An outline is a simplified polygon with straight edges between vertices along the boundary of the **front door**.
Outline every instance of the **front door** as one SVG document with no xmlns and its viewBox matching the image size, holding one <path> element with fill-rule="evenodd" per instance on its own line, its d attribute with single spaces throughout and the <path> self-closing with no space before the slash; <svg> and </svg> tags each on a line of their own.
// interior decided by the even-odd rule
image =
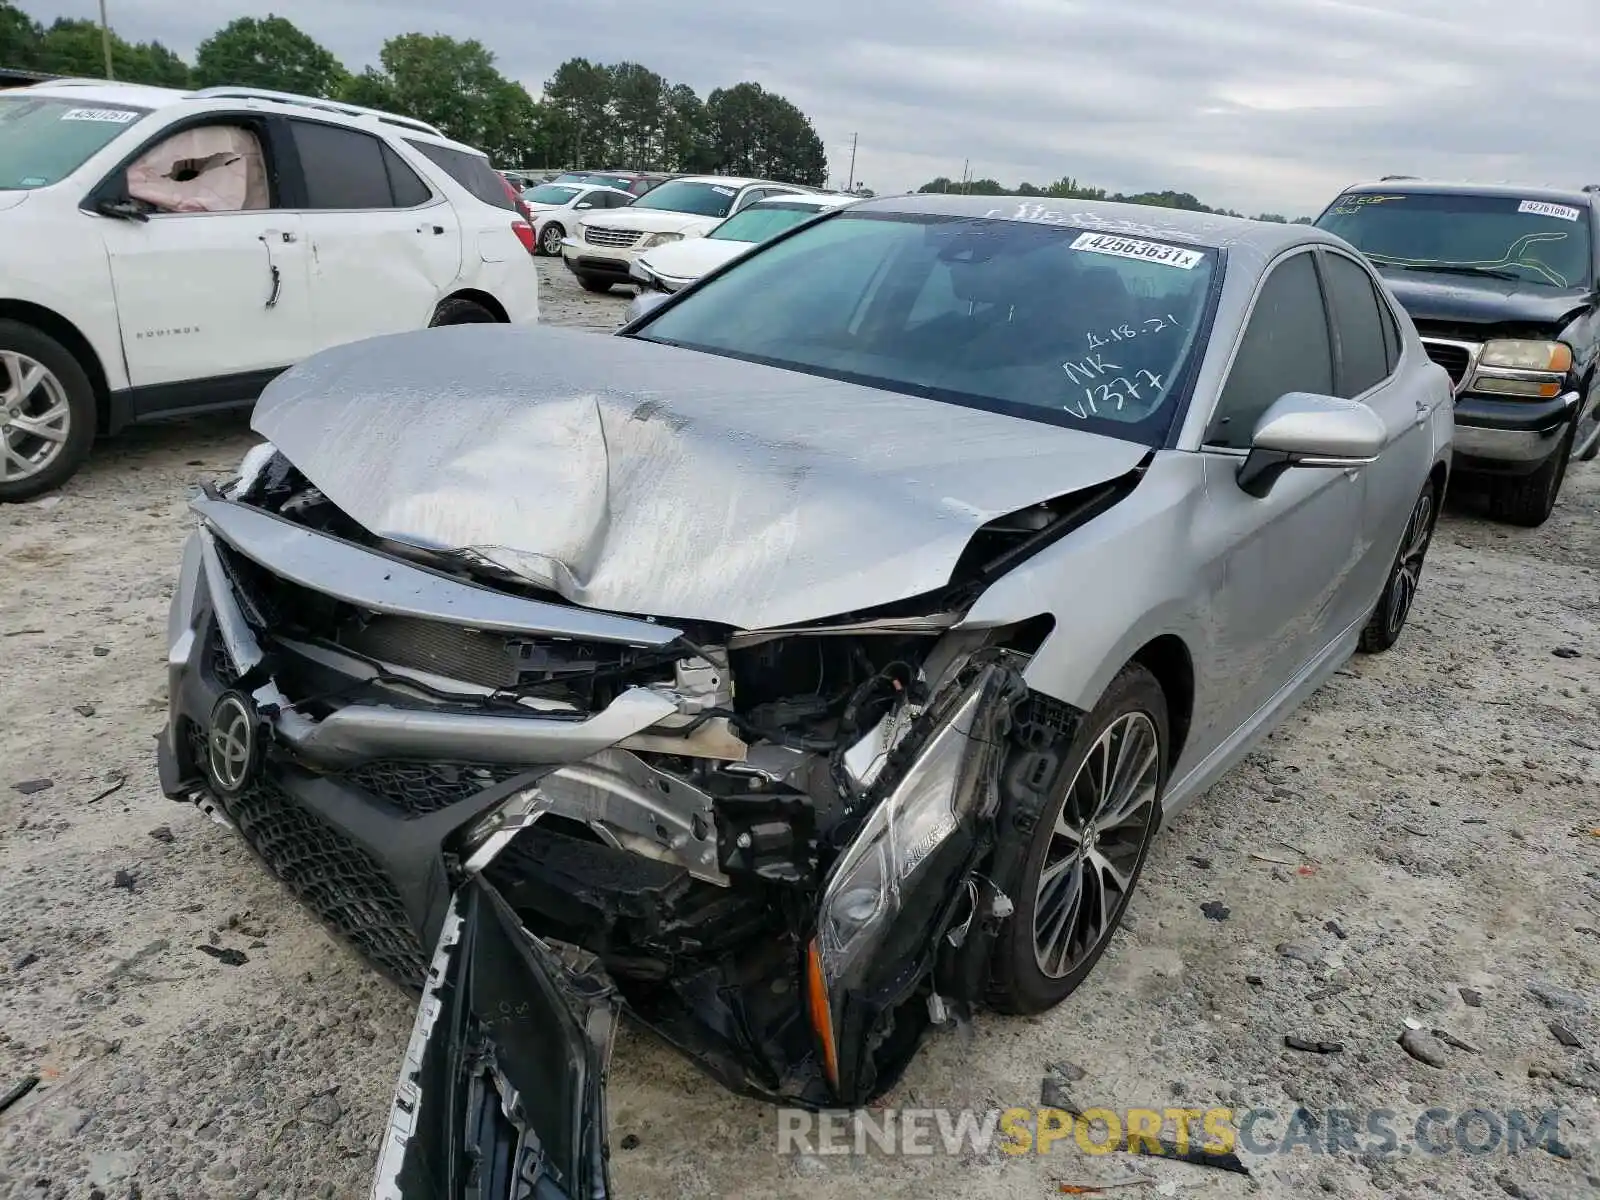
<svg viewBox="0 0 1600 1200">
<path fill-rule="evenodd" d="M 1280 262 L 1265 279 L 1226 384 L 1205 435 L 1206 500 L 1196 528 L 1200 552 L 1220 566 L 1210 599 L 1215 658 L 1224 675 L 1206 683 L 1221 703 L 1210 707 L 1218 731 L 1234 730 L 1270 700 L 1344 630 L 1351 583 L 1363 557 L 1363 517 L 1366 468 L 1305 468 L 1285 472 L 1264 497 L 1251 496 L 1235 482 L 1259 419 L 1278 398 L 1293 391 L 1329 396 L 1335 392 L 1334 348 L 1312 253 L 1303 251 Z"/>
<path fill-rule="evenodd" d="M 307 264 L 300 217 L 276 207 L 263 163 L 261 138 L 245 123 L 212 122 L 162 136 L 106 186 L 126 196 L 148 219 L 92 216 L 107 251 L 130 381 L 134 388 L 260 376 L 299 362 L 311 349 L 312 316 L 309 306 Z M 244 398 L 220 383 L 217 402 Z M 206 403 L 206 395 L 184 401 Z"/>
</svg>

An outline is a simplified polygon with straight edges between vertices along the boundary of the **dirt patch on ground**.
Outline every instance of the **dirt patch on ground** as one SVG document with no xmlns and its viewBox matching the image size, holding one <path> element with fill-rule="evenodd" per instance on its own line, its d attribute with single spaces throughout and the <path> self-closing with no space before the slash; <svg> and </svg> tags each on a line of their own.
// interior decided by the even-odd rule
<svg viewBox="0 0 1600 1200">
<path fill-rule="evenodd" d="M 1046 1073 L 1073 1106 L 1273 1109 L 1254 1131 L 1258 1145 L 1281 1138 L 1293 1109 L 1306 1109 L 1320 1153 L 1242 1154 L 1252 1177 L 1126 1155 L 1085 1155 L 1065 1141 L 1051 1155 L 779 1155 L 774 1110 L 729 1095 L 641 1032 L 625 1030 L 612 1067 L 613 1163 L 622 1196 L 1046 1197 L 1064 1183 L 1151 1181 L 1112 1196 L 1583 1196 L 1600 1186 L 1600 706 L 1600 464 L 1575 467 L 1558 514 L 1538 532 L 1493 526 L 1462 496 L 1441 523 L 1411 628 L 1390 656 L 1355 661 L 1157 841 L 1126 928 L 1087 985 L 1058 1010 L 1034 1021 L 981 1016 L 972 1028 L 932 1038 L 889 1103 L 917 1108 L 1037 1106 Z M 45 503 L 0 509 L 0 759 L 0 1094 L 30 1074 L 43 1081 L 0 1117 L 0 1195 L 56 1198 L 364 1196 L 413 1005 L 325 935 L 227 832 L 158 793 L 151 740 L 165 718 L 164 628 L 189 484 L 229 474 L 253 439 L 241 417 L 143 429 L 101 448 L 83 474 Z M 1560 1140 L 1571 1153 L 1374 1153 L 1329 1138 L 1339 1114 L 1387 1110 L 1402 1145 L 1426 1110 L 1561 1111 Z M 605 330 L 619 319 L 626 298 L 584 295 L 561 270 L 544 265 L 546 319 Z M 1286 1049 L 1285 1035 L 1343 1045 L 1337 1054 Z"/>
</svg>

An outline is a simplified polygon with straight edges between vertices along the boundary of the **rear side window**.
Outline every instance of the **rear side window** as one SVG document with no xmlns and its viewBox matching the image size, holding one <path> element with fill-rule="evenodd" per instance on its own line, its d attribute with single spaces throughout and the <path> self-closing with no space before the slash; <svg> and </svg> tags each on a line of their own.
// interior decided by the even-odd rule
<svg viewBox="0 0 1600 1200">
<path fill-rule="evenodd" d="M 1294 392 L 1333 395 L 1333 363 L 1326 313 L 1311 253 L 1302 252 L 1284 261 L 1273 270 L 1263 285 L 1204 441 L 1213 446 L 1248 449 L 1256 426 L 1264 412 L 1283 395 Z"/>
<path fill-rule="evenodd" d="M 1346 398 L 1354 398 L 1378 384 L 1389 374 L 1389 357 L 1386 347 L 1380 302 L 1367 272 L 1350 259 L 1334 253 L 1324 253 L 1323 258 L 1329 302 L 1339 337 L 1341 372 L 1338 394 Z"/>
<path fill-rule="evenodd" d="M 314 210 L 375 210 L 411 207 L 425 202 L 430 194 L 420 179 L 382 140 L 357 130 L 299 120 L 290 122 L 304 180 L 306 209 Z"/>
<path fill-rule="evenodd" d="M 415 171 L 387 144 L 383 142 L 382 146 L 385 165 L 389 178 L 394 205 L 403 208 L 413 207 L 426 203 L 431 197 L 431 192 Z"/>
<path fill-rule="evenodd" d="M 491 167 L 488 158 L 425 142 L 406 139 L 410 145 L 443 170 L 457 183 L 482 202 L 511 211 L 516 211 L 514 200 L 504 181 Z"/>
</svg>

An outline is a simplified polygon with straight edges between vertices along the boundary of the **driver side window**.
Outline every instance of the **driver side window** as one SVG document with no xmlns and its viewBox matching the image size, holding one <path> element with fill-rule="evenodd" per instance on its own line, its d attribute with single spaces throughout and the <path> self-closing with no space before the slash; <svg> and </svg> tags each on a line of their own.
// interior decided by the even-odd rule
<svg viewBox="0 0 1600 1200">
<path fill-rule="evenodd" d="M 157 213 L 209 213 L 263 210 L 272 207 L 265 157 L 261 141 L 253 130 L 238 124 L 220 123 L 190 127 L 161 140 L 128 165 L 124 173 L 126 195 Z"/>
<path fill-rule="evenodd" d="M 1274 268 L 1263 284 L 1222 393 L 1204 437 L 1207 446 L 1247 450 L 1262 414 L 1283 395 L 1292 391 L 1333 396 L 1335 387 L 1328 319 L 1311 251 L 1297 253 Z"/>
</svg>

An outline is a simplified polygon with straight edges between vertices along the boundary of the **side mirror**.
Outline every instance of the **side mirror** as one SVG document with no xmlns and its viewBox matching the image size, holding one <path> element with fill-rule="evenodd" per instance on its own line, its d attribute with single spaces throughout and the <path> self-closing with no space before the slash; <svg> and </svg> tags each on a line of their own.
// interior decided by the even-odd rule
<svg viewBox="0 0 1600 1200">
<path fill-rule="evenodd" d="M 625 314 L 624 324 L 630 323 L 652 311 L 670 298 L 670 294 L 654 290 L 641 288 L 638 294 L 628 307 Z"/>
<path fill-rule="evenodd" d="M 1377 458 L 1386 441 L 1386 429 L 1381 419 L 1368 407 L 1355 401 L 1305 393 L 1288 393 L 1269 407 L 1258 423 L 1248 455 L 1236 478 L 1243 491 L 1260 499 L 1268 494 L 1279 476 L 1291 468 L 1347 468 L 1369 464 Z"/>
<path fill-rule="evenodd" d="M 111 218 L 144 222 L 149 221 L 148 213 L 135 201 L 123 198 L 99 200 L 95 205 L 95 211 L 101 215 Z"/>
<path fill-rule="evenodd" d="M 574 209 L 590 209 L 594 207 L 593 203 L 589 201 L 581 201 L 574 205 Z"/>
</svg>

